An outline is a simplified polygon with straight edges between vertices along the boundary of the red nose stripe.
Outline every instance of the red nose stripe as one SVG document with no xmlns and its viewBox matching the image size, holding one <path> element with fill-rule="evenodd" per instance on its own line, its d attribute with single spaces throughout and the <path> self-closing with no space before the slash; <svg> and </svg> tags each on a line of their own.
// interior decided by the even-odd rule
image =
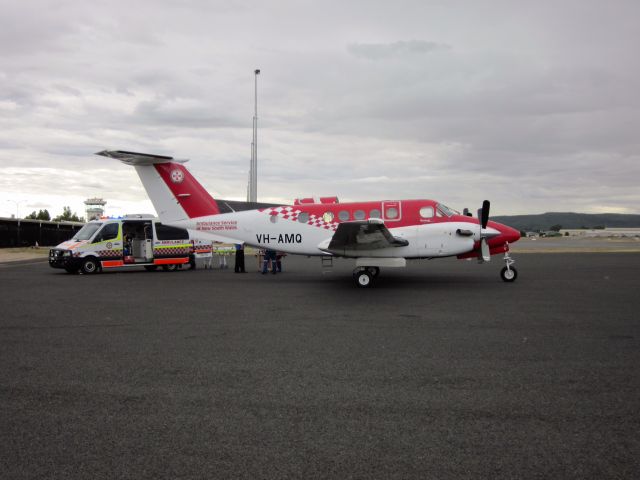
<svg viewBox="0 0 640 480">
<path fill-rule="evenodd" d="M 216 202 L 202 186 L 189 172 L 183 165 L 171 162 L 154 165 L 159 174 L 190 218 L 219 214 L 220 212 Z"/>
</svg>

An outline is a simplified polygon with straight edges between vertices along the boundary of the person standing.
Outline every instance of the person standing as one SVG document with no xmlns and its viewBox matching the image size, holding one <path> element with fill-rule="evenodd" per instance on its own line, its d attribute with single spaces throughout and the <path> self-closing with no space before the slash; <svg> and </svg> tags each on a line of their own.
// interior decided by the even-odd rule
<svg viewBox="0 0 640 480">
<path fill-rule="evenodd" d="M 267 249 L 265 252 L 263 265 L 262 269 L 262 273 L 265 274 L 268 272 L 268 267 L 270 263 L 272 268 L 271 273 L 275 275 L 277 271 L 276 266 L 276 252 L 273 250 Z"/>
<path fill-rule="evenodd" d="M 234 273 L 246 273 L 245 267 L 244 244 L 236 244 L 235 247 L 236 248 L 235 253 L 235 264 Z"/>
</svg>

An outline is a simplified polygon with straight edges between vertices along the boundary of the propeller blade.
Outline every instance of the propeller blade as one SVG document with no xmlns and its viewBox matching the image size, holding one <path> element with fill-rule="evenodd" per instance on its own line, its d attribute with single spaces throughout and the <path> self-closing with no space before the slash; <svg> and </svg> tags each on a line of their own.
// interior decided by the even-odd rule
<svg viewBox="0 0 640 480">
<path fill-rule="evenodd" d="M 484 200 L 483 205 L 481 211 L 482 216 L 481 219 L 481 224 L 483 229 L 487 228 L 488 218 L 489 220 L 490 203 L 488 200 Z"/>
<path fill-rule="evenodd" d="M 487 242 L 485 238 L 483 237 L 480 242 L 479 260 L 482 262 L 489 262 L 491 259 L 490 250 Z"/>
</svg>

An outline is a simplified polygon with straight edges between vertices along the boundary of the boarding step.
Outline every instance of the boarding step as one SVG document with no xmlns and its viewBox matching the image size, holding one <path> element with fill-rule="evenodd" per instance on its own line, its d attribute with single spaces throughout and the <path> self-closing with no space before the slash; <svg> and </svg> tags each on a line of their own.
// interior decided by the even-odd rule
<svg viewBox="0 0 640 480">
<path fill-rule="evenodd" d="M 322 256 L 321 259 L 321 264 L 323 271 L 327 270 L 331 270 L 333 267 L 333 257 L 331 256 Z"/>
</svg>

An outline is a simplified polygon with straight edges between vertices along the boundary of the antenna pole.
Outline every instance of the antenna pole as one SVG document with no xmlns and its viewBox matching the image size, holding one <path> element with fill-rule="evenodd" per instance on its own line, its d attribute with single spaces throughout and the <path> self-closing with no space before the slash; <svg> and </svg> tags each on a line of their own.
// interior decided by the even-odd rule
<svg viewBox="0 0 640 480">
<path fill-rule="evenodd" d="M 254 72 L 254 106 L 253 129 L 251 160 L 249 180 L 250 183 L 249 188 L 249 196 L 248 201 L 253 202 L 257 202 L 257 138 L 258 112 L 257 103 L 258 99 L 257 80 L 260 73 L 260 69 L 256 69 Z"/>
</svg>

